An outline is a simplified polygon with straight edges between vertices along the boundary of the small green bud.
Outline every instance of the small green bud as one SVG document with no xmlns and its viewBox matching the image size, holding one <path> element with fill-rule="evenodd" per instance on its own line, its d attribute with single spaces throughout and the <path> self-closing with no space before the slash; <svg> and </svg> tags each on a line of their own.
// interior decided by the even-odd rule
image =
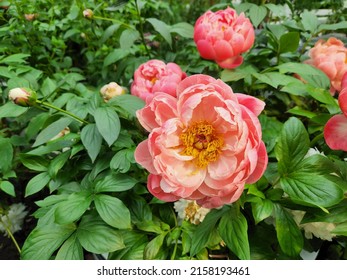
<svg viewBox="0 0 347 280">
<path fill-rule="evenodd" d="M 9 99 L 13 101 L 16 104 L 20 106 L 27 107 L 35 105 L 37 100 L 37 96 L 36 92 L 30 89 L 26 88 L 14 88 L 9 91 Z"/>
</svg>

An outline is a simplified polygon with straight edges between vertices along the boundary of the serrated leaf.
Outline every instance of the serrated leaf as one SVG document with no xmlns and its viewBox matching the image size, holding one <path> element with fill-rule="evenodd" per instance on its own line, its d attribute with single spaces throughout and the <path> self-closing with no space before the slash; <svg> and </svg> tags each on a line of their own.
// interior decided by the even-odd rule
<svg viewBox="0 0 347 280">
<path fill-rule="evenodd" d="M 294 117 L 290 117 L 284 124 L 281 132 L 277 140 L 277 143 L 275 147 L 275 154 L 278 161 L 279 171 L 282 174 L 286 174 L 296 169 L 295 168 L 301 161 L 307 153 L 309 146 L 310 142 L 308 134 L 302 122 L 298 119 Z"/>
<path fill-rule="evenodd" d="M 36 147 L 47 142 L 57 135 L 64 129 L 69 126 L 69 125 L 72 121 L 72 119 L 68 118 L 60 118 L 60 119 L 54 122 L 49 125 L 38 134 L 36 139 L 32 147 Z"/>
<path fill-rule="evenodd" d="M 93 163 L 100 151 L 102 143 L 102 137 L 98 129 L 97 128 L 96 124 L 88 124 L 82 129 L 81 134 L 81 140 L 86 149 L 88 154 L 92 161 Z"/>
<path fill-rule="evenodd" d="M 280 246 L 284 253 L 289 255 L 293 257 L 298 256 L 301 251 L 303 247 L 304 240 L 299 228 L 291 215 L 284 209 L 280 205 L 275 205 L 275 209 L 276 229 L 277 236 Z"/>
<path fill-rule="evenodd" d="M 166 41 L 169 45 L 171 48 L 172 44 L 172 38 L 170 32 L 170 28 L 167 24 L 162 21 L 155 18 L 148 18 L 146 19 L 154 28 Z"/>
<path fill-rule="evenodd" d="M 282 188 L 290 197 L 293 200 L 297 203 L 305 205 L 313 205 L 319 207 L 329 207 L 335 205 L 343 199 L 343 192 L 341 188 L 334 182 L 321 175 L 310 172 L 303 172 L 299 170 L 290 174 L 286 177 L 280 179 L 280 184 Z"/>
<path fill-rule="evenodd" d="M 57 207 L 55 211 L 55 222 L 59 224 L 65 224 L 72 223 L 79 219 L 83 215 L 90 205 L 92 199 L 90 193 L 86 192 L 80 192 L 78 193 L 72 193 L 66 200 L 61 202 L 57 204 Z"/>
<path fill-rule="evenodd" d="M 93 253 L 100 254 L 120 250 L 125 247 L 122 236 L 119 231 L 107 225 L 101 218 L 94 215 L 85 215 L 79 224 L 77 231 L 77 237 L 83 248 L 88 251 Z"/>
<path fill-rule="evenodd" d="M 76 233 L 73 233 L 63 244 L 58 251 L 55 259 L 58 260 L 83 260 L 84 258 L 83 249 L 80 243 L 77 238 Z"/>
<path fill-rule="evenodd" d="M 103 194 L 97 194 L 94 198 L 95 207 L 99 214 L 102 219 L 108 224 L 116 228 L 123 229 L 127 229 L 131 228 L 131 219 L 129 210 L 121 200 L 115 197 L 109 195 Z"/>
<path fill-rule="evenodd" d="M 100 133 L 105 140 L 108 144 L 110 146 L 116 141 L 119 135 L 120 130 L 121 126 L 120 121 L 118 115 L 115 111 L 115 110 L 110 107 L 100 107 L 95 110 L 94 116 L 97 128 Z"/>
<path fill-rule="evenodd" d="M 51 256 L 59 247 L 74 231 L 75 227 L 71 225 L 58 225 L 54 223 L 38 227 L 37 227 L 30 233 L 25 242 L 22 248 L 21 259 L 28 260 L 49 260 Z"/>
<path fill-rule="evenodd" d="M 43 172 L 33 177 L 28 183 L 25 190 L 25 197 L 29 196 L 36 193 L 40 191 L 47 185 L 51 178 L 47 172 Z"/>
<path fill-rule="evenodd" d="M 218 226 L 218 231 L 221 237 L 231 251 L 236 255 L 242 260 L 250 260 L 250 251 L 247 232 L 248 228 L 247 221 L 241 212 L 237 212 L 233 207 L 228 212 L 224 213 L 222 217 Z"/>
</svg>

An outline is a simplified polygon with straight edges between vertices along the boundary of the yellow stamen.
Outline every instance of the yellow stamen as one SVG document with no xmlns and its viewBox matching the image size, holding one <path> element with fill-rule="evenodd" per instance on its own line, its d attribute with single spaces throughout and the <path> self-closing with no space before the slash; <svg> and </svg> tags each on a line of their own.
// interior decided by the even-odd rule
<svg viewBox="0 0 347 280">
<path fill-rule="evenodd" d="M 196 166 L 200 168 L 205 168 L 209 163 L 217 160 L 224 142 L 222 137 L 216 133 L 212 125 L 205 121 L 201 121 L 191 125 L 180 135 L 180 139 L 184 147 L 183 151 L 181 153 L 188 156 L 193 156 Z"/>
</svg>

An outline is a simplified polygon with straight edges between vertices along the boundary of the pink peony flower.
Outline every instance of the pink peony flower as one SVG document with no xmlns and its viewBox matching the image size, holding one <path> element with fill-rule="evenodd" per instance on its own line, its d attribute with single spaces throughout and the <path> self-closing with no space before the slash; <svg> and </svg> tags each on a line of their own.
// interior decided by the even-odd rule
<svg viewBox="0 0 347 280">
<path fill-rule="evenodd" d="M 238 16 L 235 10 L 228 7 L 227 9 L 215 12 L 209 11 L 199 17 L 194 26 L 194 40 L 201 57 L 210 60 L 215 60 L 220 67 L 230 69 L 234 68 L 242 64 L 243 60 L 241 54 L 249 50 L 253 46 L 255 35 L 253 27 L 249 19 L 245 17 L 243 13 Z"/>
<path fill-rule="evenodd" d="M 306 60 L 305 63 L 309 64 L 319 69 L 325 73 L 329 78 L 331 82 L 331 86 L 330 91 L 333 95 L 336 91 L 341 92 L 341 80 L 343 76 L 347 71 L 347 49 L 344 45 L 343 42 L 331 36 L 327 41 L 321 40 L 317 41 L 315 45 L 309 52 L 310 59 Z"/>
<path fill-rule="evenodd" d="M 166 64 L 162 61 L 153 59 L 139 66 L 139 68 L 135 71 L 134 76 L 134 80 L 131 86 L 131 94 L 139 97 L 147 102 L 150 102 L 154 95 L 154 93 L 160 92 L 164 92 L 172 96 L 176 96 L 176 88 L 178 83 L 186 77 L 186 75 L 176 63 L 170 63 Z"/>
<path fill-rule="evenodd" d="M 261 127 L 257 117 L 265 106 L 264 102 L 254 97 L 241 94 L 235 94 L 229 86 L 223 82 L 206 75 L 199 74 L 188 77 L 177 85 L 177 99 L 165 93 L 156 93 L 154 98 L 142 109 L 136 112 L 140 122 L 150 133 L 148 139 L 140 143 L 135 152 L 135 160 L 150 172 L 147 183 L 149 191 L 156 197 L 164 201 L 175 201 L 181 199 L 196 200 L 199 205 L 206 208 L 214 208 L 236 201 L 240 196 L 246 183 L 254 183 L 261 177 L 266 168 L 268 159 L 264 143 L 261 139 Z"/>
<path fill-rule="evenodd" d="M 343 114 L 338 114 L 329 119 L 324 128 L 324 137 L 327 144 L 331 149 L 336 150 L 340 150 L 347 151 L 347 140 L 346 142 L 347 136 L 347 71 L 342 78 L 342 89 L 339 95 L 338 99 L 339 105 Z"/>
</svg>

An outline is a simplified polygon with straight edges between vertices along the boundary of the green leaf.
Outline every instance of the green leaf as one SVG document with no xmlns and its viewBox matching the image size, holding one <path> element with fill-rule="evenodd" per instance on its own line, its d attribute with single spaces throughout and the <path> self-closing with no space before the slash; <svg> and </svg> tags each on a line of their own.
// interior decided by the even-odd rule
<svg viewBox="0 0 347 280">
<path fill-rule="evenodd" d="M 34 141 L 33 147 L 36 147 L 42 144 L 47 142 L 57 135 L 64 129 L 69 126 L 69 125 L 72 121 L 72 119 L 70 118 L 60 118 L 60 119 L 52 123 L 44 129 L 38 134 L 35 143 Z"/>
<path fill-rule="evenodd" d="M 45 158 L 39 156 L 24 154 L 20 154 L 19 156 L 20 160 L 24 166 L 32 170 L 41 172 L 46 171 L 47 171 L 47 167 L 49 163 Z"/>
<path fill-rule="evenodd" d="M 81 131 L 81 140 L 83 144 L 87 150 L 88 154 L 92 161 L 93 163 L 100 151 L 102 143 L 102 137 L 96 125 L 97 124 L 87 124 Z"/>
<path fill-rule="evenodd" d="M 276 229 L 277 236 L 280 246 L 284 253 L 290 256 L 294 257 L 298 256 L 301 251 L 303 247 L 304 240 L 299 228 L 291 215 L 285 209 L 278 205 L 275 205 L 275 209 Z"/>
<path fill-rule="evenodd" d="M 265 6 L 262 6 L 252 5 L 249 11 L 249 16 L 252 22 L 255 27 L 259 27 L 257 26 L 263 21 L 267 14 L 267 10 Z"/>
<path fill-rule="evenodd" d="M 37 227 L 30 233 L 25 242 L 22 248 L 21 259 L 28 260 L 49 260 L 51 256 L 68 237 L 74 232 L 75 228 L 73 225 L 58 225 L 54 223 L 38 227 Z"/>
<path fill-rule="evenodd" d="M 283 125 L 283 124 L 274 117 L 269 117 L 263 114 L 259 116 L 259 120 L 261 124 L 262 130 L 262 139 L 264 142 L 267 150 L 267 154 L 271 152 L 275 146 L 276 142 L 276 140 L 282 129 Z"/>
<path fill-rule="evenodd" d="M 318 29 L 318 33 L 319 32 L 327 30 L 330 30 L 335 31 L 339 29 L 347 29 L 347 21 L 341 21 L 341 22 L 330 24 L 323 24 L 319 25 Z"/>
<path fill-rule="evenodd" d="M 134 118 L 136 118 L 136 111 L 143 108 L 145 104 L 145 102 L 141 99 L 135 96 L 128 94 L 124 94 L 115 97 L 110 100 L 108 104 L 122 110 L 125 110 L 128 114 Z"/>
<path fill-rule="evenodd" d="M 47 172 L 43 172 L 33 177 L 28 183 L 25 190 L 25 197 L 29 196 L 36 193 L 40 191 L 47 185 L 51 178 Z"/>
<path fill-rule="evenodd" d="M 107 55 L 104 60 L 104 67 L 108 66 L 115 63 L 124 58 L 129 54 L 129 50 L 125 49 L 115 49 Z"/>
<path fill-rule="evenodd" d="M 65 164 L 68 160 L 70 156 L 71 152 L 71 149 L 60 154 L 53 159 L 49 165 L 48 172 L 51 178 L 55 178 L 57 176 L 58 172 Z"/>
<path fill-rule="evenodd" d="M 25 58 L 29 57 L 30 55 L 31 54 L 18 53 L 16 54 L 10 55 L 4 58 L 0 59 L 0 63 L 9 65 L 12 64 L 24 64 L 26 63 Z"/>
<path fill-rule="evenodd" d="M 309 146 L 310 142 L 308 134 L 302 122 L 298 119 L 292 116 L 289 120 L 284 123 L 283 128 L 280 134 L 275 147 L 275 154 L 278 161 L 279 171 L 281 174 L 285 174 L 295 170 L 296 167 L 301 161 L 307 153 Z"/>
<path fill-rule="evenodd" d="M 322 175 L 307 172 L 303 172 L 299 170 L 290 174 L 286 177 L 280 179 L 280 184 L 282 188 L 290 197 L 293 200 L 297 203 L 305 205 L 313 205 L 319 207 L 329 207 L 335 205 L 343 199 L 343 192 L 341 188 L 334 182 L 328 179 Z"/>
<path fill-rule="evenodd" d="M 131 164 L 134 160 L 134 150 L 132 149 L 124 149 L 117 152 L 112 159 L 110 163 L 110 168 L 116 171 L 116 172 L 125 173 L 130 170 Z"/>
<path fill-rule="evenodd" d="M 132 177 L 126 174 L 113 174 L 105 177 L 101 180 L 96 182 L 95 188 L 95 192 L 99 193 L 100 192 L 119 192 L 128 190 L 134 187 L 135 185 L 138 181 Z"/>
<path fill-rule="evenodd" d="M 119 118 L 117 113 L 110 107 L 100 107 L 95 110 L 94 116 L 96 123 L 97 128 L 104 139 L 105 139 L 109 146 L 110 146 L 117 140 L 120 130 L 121 126 Z"/>
<path fill-rule="evenodd" d="M 266 73 L 262 73 L 264 74 L 256 73 L 252 73 L 253 76 L 257 79 L 266 84 L 268 84 L 273 87 L 276 88 L 281 85 L 286 85 L 290 83 L 295 83 L 295 82 L 299 83 L 301 82 L 297 79 L 291 76 L 286 75 L 276 72 L 270 72 Z"/>
<path fill-rule="evenodd" d="M 142 197 L 133 195 L 131 198 L 127 203 L 129 209 L 131 213 L 131 215 L 132 221 L 136 224 L 141 222 L 146 221 L 152 220 L 152 212 L 150 207 L 146 200 Z"/>
<path fill-rule="evenodd" d="M 289 63 L 284 63 L 277 66 L 276 68 L 278 68 L 281 74 L 282 73 L 294 73 L 298 74 L 307 82 L 312 86 L 318 87 L 321 88 L 329 88 L 330 86 L 330 81 L 326 74 L 324 72 L 317 68 L 307 64 L 302 63 L 288 62 Z"/>
<path fill-rule="evenodd" d="M 15 191 L 14 187 L 12 183 L 8 181 L 0 181 L 0 189 L 6 193 L 14 197 L 17 195 L 15 195 Z"/>
<path fill-rule="evenodd" d="M 291 109 L 286 112 L 288 112 L 295 115 L 303 116 L 308 118 L 312 118 L 316 116 L 317 114 L 311 111 L 305 110 L 297 106 L 296 106 Z"/>
<path fill-rule="evenodd" d="M 154 28 L 166 41 L 169 45 L 171 48 L 172 44 L 172 38 L 170 32 L 170 27 L 163 22 L 155 18 L 148 18 L 146 19 Z"/>
<path fill-rule="evenodd" d="M 202 223 L 199 224 L 196 229 L 192 237 L 192 244 L 190 250 L 191 257 L 197 254 L 205 247 L 209 240 L 210 236 L 212 232 L 216 227 L 216 225 L 219 220 L 228 209 L 227 207 L 223 207 L 222 209 L 215 210 L 215 209 L 209 212 L 206 216 Z"/>
<path fill-rule="evenodd" d="M 273 209 L 273 205 L 272 201 L 268 199 L 264 199 L 259 202 L 255 203 L 251 203 L 252 207 L 252 213 L 256 224 L 265 219 L 269 217 L 272 213 Z"/>
<path fill-rule="evenodd" d="M 184 22 L 180 22 L 175 24 L 170 27 L 169 26 L 171 34 L 172 33 L 176 33 L 181 36 L 185 38 L 189 38 L 193 39 L 194 27 L 194 26 L 188 23 Z"/>
<path fill-rule="evenodd" d="M 247 221 L 245 217 L 243 216 L 241 212 L 237 212 L 235 208 L 231 208 L 228 212 L 224 213 L 221 219 L 218 227 L 218 231 L 221 237 L 228 247 L 239 259 L 244 260 L 250 260 L 250 251 L 247 232 L 248 228 Z"/>
<path fill-rule="evenodd" d="M 76 233 L 74 233 L 66 240 L 58 251 L 55 259 L 58 260 L 84 260 L 83 249 L 79 241 L 78 241 Z"/>
<path fill-rule="evenodd" d="M 228 82 L 237 81 L 243 79 L 248 76 L 250 75 L 248 73 L 240 72 L 236 71 L 238 70 L 232 70 L 226 69 L 221 72 L 221 80 L 225 81 L 223 82 Z"/>
<path fill-rule="evenodd" d="M 99 214 L 102 219 L 108 224 L 116 228 L 123 229 L 127 229 L 131 228 L 131 222 L 130 213 L 128 209 L 122 201 L 118 198 L 103 194 L 97 194 L 94 198 L 95 207 Z"/>
<path fill-rule="evenodd" d="M 317 16 L 312 12 L 306 10 L 302 13 L 301 14 L 301 19 L 302 17 L 301 23 L 302 23 L 304 28 L 306 31 L 310 31 L 310 33 L 315 34 L 316 31 L 319 24 L 319 22 Z"/>
<path fill-rule="evenodd" d="M 302 223 L 318 222 L 339 223 L 345 222 L 347 219 L 347 201 L 346 199 L 337 205 L 333 205 L 335 206 L 328 208 L 329 213 L 324 212 L 319 209 L 314 209 L 311 211 L 306 213 L 302 221 Z"/>
<path fill-rule="evenodd" d="M 92 200 L 91 196 L 89 192 L 81 192 L 77 193 L 72 193 L 65 201 L 59 202 L 55 211 L 55 222 L 59 224 L 66 224 L 74 222 L 80 218 L 85 212 L 89 207 Z"/>
<path fill-rule="evenodd" d="M 128 231 L 122 231 L 125 245 L 125 248 L 111 253 L 108 258 L 110 260 L 143 260 L 144 256 L 144 250 L 148 242 L 147 236 L 145 234 L 127 230 Z"/>
<path fill-rule="evenodd" d="M 13 152 L 14 152 L 11 142 L 12 141 L 8 138 L 1 138 L 0 136 L 0 172 L 5 173 L 11 169 L 12 167 Z"/>
<path fill-rule="evenodd" d="M 338 224 L 335 228 L 331 233 L 342 236 L 347 236 L 347 222 L 343 222 L 345 223 Z"/>
<path fill-rule="evenodd" d="M 140 34 L 137 30 L 131 29 L 125 29 L 122 33 L 119 40 L 121 50 L 122 49 L 127 50 L 133 46 L 135 41 L 140 38 Z"/>
<path fill-rule="evenodd" d="M 6 117 L 17 117 L 21 115 L 27 111 L 28 109 L 29 108 L 19 106 L 15 104 L 12 102 L 8 102 L 1 106 L 0 107 L 0 119 Z"/>
<path fill-rule="evenodd" d="M 54 80 L 47 77 L 44 81 L 40 89 L 43 95 L 43 96 L 47 97 L 51 95 L 58 87 L 57 82 Z"/>
<path fill-rule="evenodd" d="M 300 39 L 300 34 L 297 32 L 289 32 L 284 34 L 280 37 L 279 44 L 279 53 L 293 52 L 297 51 L 299 45 Z"/>
<path fill-rule="evenodd" d="M 117 24 L 113 24 L 109 26 L 105 29 L 99 42 L 101 43 L 99 44 L 101 44 L 105 43 L 108 39 L 112 37 L 115 32 L 119 29 L 120 25 L 121 24 L 115 23 Z"/>
<path fill-rule="evenodd" d="M 146 246 L 144 250 L 144 259 L 151 260 L 155 259 L 159 252 L 163 244 L 164 239 L 167 233 L 168 232 L 166 232 L 157 236 L 149 242 Z"/>
<path fill-rule="evenodd" d="M 93 253 L 100 254 L 120 250 L 125 247 L 122 236 L 119 231 L 109 226 L 100 218 L 94 215 L 85 215 L 79 224 L 77 231 L 77 237 L 80 243 L 84 249 L 88 251 Z"/>
</svg>

